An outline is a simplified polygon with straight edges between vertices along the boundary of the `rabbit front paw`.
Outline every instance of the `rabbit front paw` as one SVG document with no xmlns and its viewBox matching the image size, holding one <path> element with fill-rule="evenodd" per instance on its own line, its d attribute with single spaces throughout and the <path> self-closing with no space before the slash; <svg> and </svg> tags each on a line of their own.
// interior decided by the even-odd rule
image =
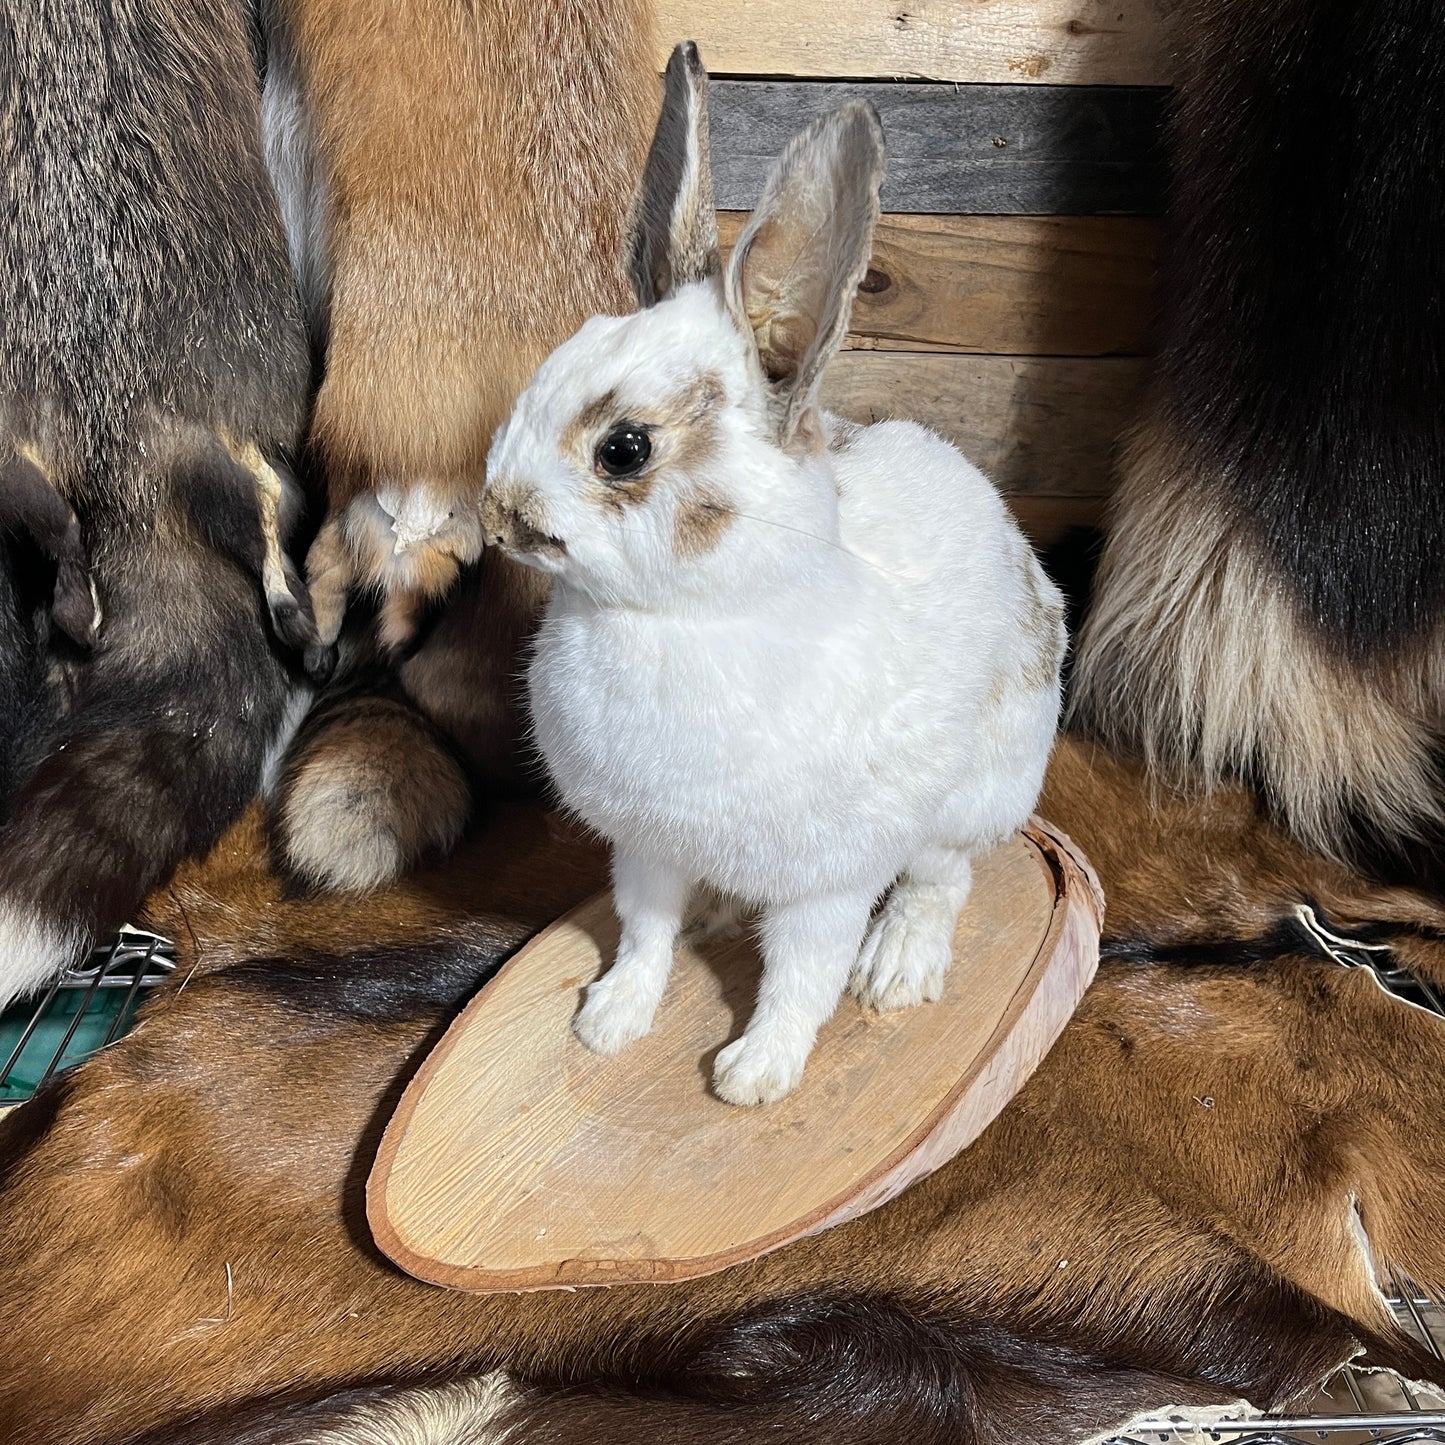
<svg viewBox="0 0 1445 1445">
<path fill-rule="evenodd" d="M 792 1091 L 801 1080 L 809 1051 L 775 1034 L 747 1032 L 717 1054 L 713 1076 L 714 1092 L 725 1101 L 739 1106 L 774 1102 Z"/>
<path fill-rule="evenodd" d="M 573 1022 L 573 1033 L 589 1050 L 602 1055 L 616 1054 L 651 1031 L 658 1001 L 625 975 L 617 976 L 614 971 L 589 985 L 583 1006 Z"/>
<path fill-rule="evenodd" d="M 861 1004 L 882 1011 L 908 1007 L 941 998 L 945 975 L 951 963 L 956 912 L 930 898 L 901 887 L 892 894 L 867 935 L 850 978 L 849 989 Z"/>
</svg>

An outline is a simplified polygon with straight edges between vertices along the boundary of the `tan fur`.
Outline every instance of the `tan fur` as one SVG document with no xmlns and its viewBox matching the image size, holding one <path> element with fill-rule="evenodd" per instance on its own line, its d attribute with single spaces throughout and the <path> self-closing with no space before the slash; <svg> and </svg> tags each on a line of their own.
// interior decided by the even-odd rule
<svg viewBox="0 0 1445 1445">
<path fill-rule="evenodd" d="M 1021 675 L 1024 685 L 1033 689 L 1051 687 L 1056 679 L 1067 644 L 1062 606 L 1059 602 L 1046 596 L 1039 585 L 1042 580 L 1041 570 L 1033 558 L 1026 558 L 1023 569 L 1029 592 L 1029 609 L 1023 625 L 1035 652 Z"/>
<path fill-rule="evenodd" d="M 714 372 L 702 372 L 674 394 L 652 403 L 625 408 L 613 390 L 585 406 L 564 430 L 559 446 L 581 466 L 591 468 L 597 480 L 587 494 L 594 504 L 618 516 L 629 506 L 643 505 L 651 494 L 656 476 L 664 467 L 696 476 L 705 473 L 717 456 L 718 436 L 711 415 L 725 397 L 722 379 Z M 612 479 L 593 464 L 593 454 L 610 429 L 625 420 L 634 422 L 650 432 L 655 450 L 646 470 L 632 478 Z"/>
<path fill-rule="evenodd" d="M 462 769 L 437 740 L 418 735 L 410 710 L 378 696 L 350 711 L 344 724 L 331 730 L 324 748 L 312 754 L 303 744 L 292 756 L 285 792 L 285 850 L 288 866 L 302 879 L 325 880 L 334 889 L 356 893 L 374 889 L 412 866 L 426 851 L 453 846 L 465 825 L 470 795 Z M 387 829 L 377 828 L 377 818 L 388 819 Z"/>
<path fill-rule="evenodd" d="M 585 405 L 574 419 L 563 429 L 559 442 L 560 450 L 566 455 L 590 461 L 590 454 L 595 445 L 599 431 L 619 419 L 619 399 L 615 390 L 609 390 Z"/>
<path fill-rule="evenodd" d="M 503 549 L 559 555 L 566 551 L 566 543 L 545 532 L 545 518 L 538 498 L 533 489 L 502 479 L 488 491 L 480 505 L 484 530 L 489 540 Z"/>
<path fill-rule="evenodd" d="M 451 478 L 479 493 L 490 435 L 541 358 L 589 314 L 627 304 L 617 267 L 621 223 L 656 100 L 650 79 L 651 22 L 641 0 L 593 5 L 495 0 L 469 7 L 433 0 L 361 8 L 352 0 L 289 0 L 308 93 L 315 105 L 334 226 L 330 348 L 312 433 L 327 459 L 333 499 L 340 503 L 378 476 Z"/>
<path fill-rule="evenodd" d="M 615 516 L 621 516 L 629 506 L 643 506 L 652 493 L 656 476 L 655 470 L 649 469 L 636 476 L 616 479 L 600 476 L 589 486 L 586 494 L 588 502 Z"/>
<path fill-rule="evenodd" d="M 308 560 L 322 615 L 339 631 L 347 590 L 362 587 L 410 594 L 382 602 L 381 623 L 418 743 L 393 735 L 384 759 L 364 733 L 341 725 L 335 736 L 308 735 L 310 756 L 338 769 L 384 769 L 393 780 L 371 822 L 373 858 L 409 823 L 385 805 L 426 782 L 405 777 L 414 750 L 427 773 L 432 725 L 444 731 L 477 781 L 508 788 L 537 782 L 523 744 L 519 657 L 546 596 L 545 578 L 490 549 L 456 575 L 461 557 L 438 547 L 435 568 L 417 567 L 414 588 L 401 588 L 384 532 L 352 526 L 380 488 L 424 482 L 473 512 L 492 433 L 541 359 L 594 312 L 631 308 L 620 268 L 621 224 L 655 115 L 656 89 L 649 0 L 536 0 L 464 5 L 447 0 L 401 0 L 380 9 L 345 0 L 289 0 L 298 58 L 314 108 L 328 183 L 334 269 L 328 366 L 312 433 L 331 485 L 332 517 Z M 420 599 L 447 589 L 444 611 L 409 655 Z M 312 882 L 344 888 L 351 863 L 316 857 Z M 421 847 L 447 847 L 455 833 L 446 810 Z M 278 823 L 284 851 L 294 811 L 283 797 Z"/>
<path fill-rule="evenodd" d="M 219 434 L 222 443 L 233 459 L 251 475 L 255 482 L 256 501 L 264 547 L 261 581 L 265 595 L 272 606 L 282 599 L 297 607 L 300 602 L 287 583 L 281 525 L 283 486 L 280 478 L 264 457 L 254 441 L 239 442 L 223 430 Z"/>
<path fill-rule="evenodd" d="M 1385 1324 L 1354 1230 L 1355 1200 L 1376 1258 L 1438 1288 L 1445 1283 L 1445 1027 L 1302 945 L 1256 964 L 1207 951 L 1194 963 L 1107 962 L 1061 1041 L 1013 1104 L 967 1154 L 873 1214 L 745 1266 L 684 1286 L 484 1297 L 439 1293 L 382 1264 L 368 1244 L 359 1193 L 382 1125 L 439 1019 L 427 1009 L 370 1020 L 337 1007 L 286 1003 L 262 959 L 405 943 L 425 970 L 428 947 L 503 951 L 604 881 L 606 859 L 579 832 L 529 807 L 500 809 L 451 862 L 358 903 L 285 898 L 268 871 L 254 818 L 153 900 L 149 921 L 182 940 L 182 969 L 133 1034 L 86 1065 L 53 1107 L 28 1106 L 0 1147 L 0 1331 L 0 1440 L 40 1445 L 107 1440 L 277 1391 L 468 1366 L 545 1379 L 583 1380 L 644 1367 L 705 1322 L 798 1290 L 874 1291 L 1085 1340 L 1126 1359 L 1141 1338 L 1198 1339 L 1213 1368 L 1248 1342 L 1231 1333 L 1252 1298 L 1251 1329 L 1292 1328 L 1272 1293 L 1291 1281 L 1369 1328 Z M 1398 921 L 1419 965 L 1445 978 L 1440 913 L 1407 893 L 1377 891 L 1301 849 L 1260 819 L 1240 790 L 1153 804 L 1141 774 L 1087 745 L 1062 741 L 1041 807 L 1091 854 L 1109 893 L 1109 946 L 1215 945 L 1267 932 L 1305 896 L 1338 919 Z M 342 1004 L 341 963 L 324 965 L 315 985 Z"/>
<path fill-rule="evenodd" d="M 775 441 L 788 448 L 813 450 L 819 447 L 824 429 L 819 421 L 799 436 L 801 420 L 813 411 L 823 368 L 840 345 L 850 317 L 852 298 L 865 275 L 879 212 L 879 195 L 884 161 L 881 130 L 875 110 L 865 102 L 852 102 L 814 121 L 809 131 L 795 137 L 780 157 L 756 210 L 742 231 L 730 257 L 726 293 L 736 323 L 754 336 L 763 371 L 774 386 L 769 398 Z M 829 212 L 846 218 L 846 225 L 824 225 Z M 818 167 L 829 173 L 820 183 Z"/>
<path fill-rule="evenodd" d="M 715 548 L 736 517 L 735 509 L 728 503 L 702 488 L 690 497 L 680 502 L 674 519 L 673 552 L 680 558 L 689 558 L 704 555 Z"/>
<path fill-rule="evenodd" d="M 629 305 L 620 270 L 621 228 L 656 103 L 650 9 L 645 0 L 455 3 L 451 0 L 405 0 L 379 8 L 345 0 L 286 0 L 295 51 L 326 179 L 331 285 L 326 376 L 317 400 L 311 439 L 324 464 L 334 513 L 348 509 L 360 493 L 422 485 L 459 510 L 476 506 L 492 433 L 541 359 L 592 313 Z M 437 567 L 397 569 L 348 529 L 351 585 L 407 592 L 411 600 L 388 617 L 388 635 L 396 637 L 420 600 L 445 592 L 481 543 L 459 557 L 447 546 Z M 490 569 L 493 611 L 532 617 L 537 588 L 506 564 Z M 494 640 L 483 634 L 474 666 L 478 691 L 500 686 L 514 659 L 489 651 Z M 336 581 L 334 539 L 310 564 Z"/>
<path fill-rule="evenodd" d="M 1238 531 L 1223 499 L 1210 506 L 1207 480 L 1186 475 L 1183 458 L 1166 432 L 1147 426 L 1132 440 L 1088 619 L 1079 639 L 1074 681 L 1074 713 L 1112 745 L 1137 749 L 1152 770 L 1172 785 L 1216 786 L 1227 778 L 1255 774 L 1296 835 L 1322 853 L 1338 853 L 1351 811 L 1362 813 L 1386 834 L 1413 837 L 1445 823 L 1430 755 L 1431 733 L 1445 716 L 1445 648 L 1436 636 L 1402 649 L 1383 664 L 1366 671 L 1330 655 L 1298 615 L 1288 589 Z"/>
</svg>

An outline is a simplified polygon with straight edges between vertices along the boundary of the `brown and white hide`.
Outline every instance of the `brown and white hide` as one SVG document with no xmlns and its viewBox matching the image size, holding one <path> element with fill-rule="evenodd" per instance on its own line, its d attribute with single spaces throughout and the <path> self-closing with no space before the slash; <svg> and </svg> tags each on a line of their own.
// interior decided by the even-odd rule
<svg viewBox="0 0 1445 1445">
<path fill-rule="evenodd" d="M 1362 1345 L 1377 1362 L 1438 1380 L 1442 1370 L 1392 1329 L 1370 1262 L 1445 1286 L 1445 1025 L 1332 960 L 1300 921 L 1299 909 L 1445 978 L 1443 920 L 1411 894 L 1378 892 L 1286 840 L 1236 791 L 1153 810 L 1140 776 L 1084 744 L 1062 741 L 1042 807 L 1089 851 L 1111 896 L 1104 966 L 1073 1023 L 1018 1098 L 966 1154 L 873 1214 L 754 1262 L 687 1285 L 486 1297 L 439 1291 L 403 1276 L 374 1250 L 362 1212 L 364 1180 L 396 1096 L 456 1008 L 512 947 L 605 880 L 605 859 L 581 833 L 529 806 L 502 807 L 451 862 L 361 901 L 291 899 L 267 871 L 259 820 L 249 817 L 215 854 L 152 899 L 150 922 L 181 940 L 182 966 L 130 1035 L 7 1120 L 0 1133 L 0 1440 L 42 1445 L 153 1441 L 661 1441 L 1061 1441 L 1108 1431 L 1142 1408 L 1248 1399 L 1262 1408 L 1286 1406 Z"/>
</svg>

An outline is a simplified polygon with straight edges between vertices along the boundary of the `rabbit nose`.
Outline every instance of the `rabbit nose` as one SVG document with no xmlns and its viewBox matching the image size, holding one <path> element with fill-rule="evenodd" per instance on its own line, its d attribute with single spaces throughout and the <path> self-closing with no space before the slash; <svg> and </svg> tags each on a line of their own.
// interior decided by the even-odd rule
<svg viewBox="0 0 1445 1445">
<path fill-rule="evenodd" d="M 568 554 L 566 542 L 544 530 L 545 514 L 536 493 L 529 490 L 521 493 L 510 490 L 489 489 L 484 495 L 481 514 L 484 533 L 487 541 L 515 555 L 524 557 L 538 554 L 559 558 Z"/>
<path fill-rule="evenodd" d="M 515 507 L 503 501 L 496 491 L 489 489 L 483 496 L 481 511 L 481 521 L 486 540 L 493 545 L 506 546 L 511 540 L 518 517 Z"/>
</svg>

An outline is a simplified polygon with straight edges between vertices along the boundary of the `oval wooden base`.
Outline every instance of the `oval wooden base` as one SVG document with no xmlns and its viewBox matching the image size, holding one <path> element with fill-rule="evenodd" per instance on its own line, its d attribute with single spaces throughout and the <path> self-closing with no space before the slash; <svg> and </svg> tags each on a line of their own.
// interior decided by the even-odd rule
<svg viewBox="0 0 1445 1445">
<path fill-rule="evenodd" d="M 723 1103 L 708 1091 L 713 1057 L 741 1029 L 751 1011 L 759 962 L 748 938 L 682 947 L 653 1032 L 617 1057 L 592 1055 L 569 1032 L 584 986 L 610 962 L 618 935 L 609 895 L 597 895 L 532 940 L 479 992 L 424 1063 L 390 1122 L 368 1185 L 368 1214 L 377 1243 L 401 1267 L 426 1281 L 479 1291 L 678 1281 L 720 1270 L 877 1207 L 971 1143 L 1017 1092 L 1068 1021 L 1096 968 L 1103 897 L 1088 864 L 1065 837 L 1038 821 L 975 866 L 973 892 L 960 923 L 943 1000 L 896 1013 L 874 1014 L 847 997 L 822 1032 L 799 1090 L 774 1104 L 744 1109 Z"/>
</svg>

